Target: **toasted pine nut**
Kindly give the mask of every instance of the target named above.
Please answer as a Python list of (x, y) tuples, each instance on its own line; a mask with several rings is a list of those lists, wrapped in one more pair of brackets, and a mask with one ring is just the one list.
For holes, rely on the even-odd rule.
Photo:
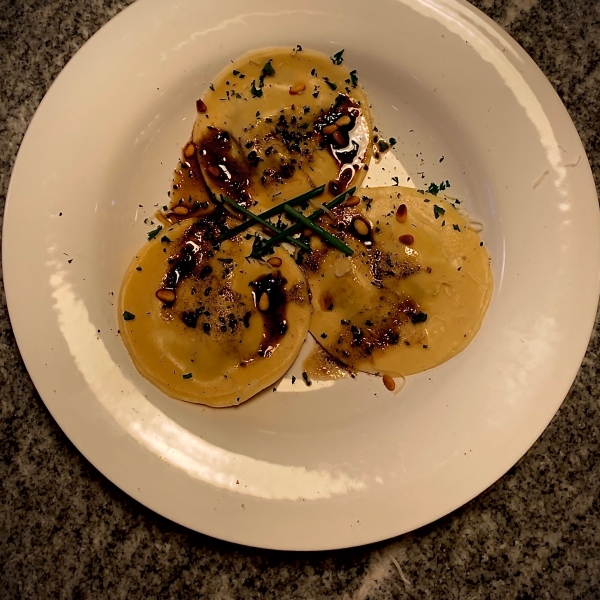
[(198, 99), (196, 102), (196, 107), (198, 112), (203, 113), (204, 113), (207, 111), (207, 107), (205, 103), (204, 103), (202, 99)]
[(348, 125), (351, 123), (351, 119), (348, 115), (344, 115), (337, 120), (336, 123), (338, 126), (343, 127)]
[(166, 289), (159, 289), (155, 294), (156, 297), (163, 302), (168, 303), (172, 303), (176, 299), (176, 295), (174, 291)]
[(397, 221), (401, 223), (405, 223), (407, 219), (407, 208), (406, 204), (400, 204), (396, 212), (396, 217)]
[(356, 233), (361, 236), (367, 236), (369, 233), (369, 227), (365, 221), (360, 218), (356, 218), (353, 223), (353, 227)]
[(357, 196), (352, 196), (344, 202), (344, 206), (349, 207), (357, 206), (360, 202), (360, 198)]
[(259, 300), (258, 306), (259, 310), (263, 312), (267, 311), (269, 307), (269, 298), (267, 293), (262, 293)]
[(189, 213), (189, 209), (187, 207), (183, 206), (178, 206), (174, 208), (173, 209), (173, 213), (177, 215), (184, 216), (188, 214)]
[(414, 242), (414, 236), (410, 234), (404, 234), (399, 237), (399, 241), (403, 244), (409, 246), (413, 244)]
[(282, 263), (282, 259), (279, 257), (275, 256), (270, 258), (267, 261), (269, 265), (275, 268), (280, 267)]
[(333, 138), (336, 143), (341, 146), (342, 146), (347, 143), (346, 142), (346, 141), (343, 134), (338, 130), (333, 133)]
[(208, 173), (214, 177), (220, 177), (221, 173), (221, 171), (218, 167), (214, 166), (209, 166), (207, 169)]
[(184, 151), (184, 156), (188, 158), (192, 157), (193, 156), (195, 151), (195, 147), (193, 143), (189, 143), (186, 147)]
[(309, 228), (305, 228), (302, 233), (303, 237), (311, 237), (313, 234), (313, 230)]
[(325, 135), (329, 135), (335, 133), (338, 129), (338, 125), (334, 124), (332, 124), (324, 127), (322, 131)]
[(394, 391), (396, 386), (394, 379), (389, 375), (384, 373), (383, 378), (383, 382), (386, 388), (390, 391)]
[(290, 95), (295, 95), (299, 94), (305, 90), (306, 88), (306, 84), (302, 82), (298, 82), (296, 83), (290, 87), (289, 92)]
[(320, 250), (324, 248), (324, 243), (320, 237), (315, 235), (314, 235), (310, 237), (310, 241), (309, 243), (311, 250)]

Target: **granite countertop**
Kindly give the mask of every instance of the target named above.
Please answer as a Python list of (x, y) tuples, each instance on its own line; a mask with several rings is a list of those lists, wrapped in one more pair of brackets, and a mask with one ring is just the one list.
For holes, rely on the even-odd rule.
[[(182, 528), (144, 508), (110, 483), (81, 456), (51, 418), (24, 368), (10, 327), (3, 286), (0, 281), (0, 598), (166, 598), (343, 598), (359, 600), (393, 598), (600, 598), (600, 370), (598, 323), (579, 373), (561, 409), (533, 448), (500, 481), (464, 507), (425, 528), (393, 540), (350, 550), (304, 554), (257, 550), (215, 540)], [(0, 0), (0, 226), (12, 166), (27, 126), (52, 81), (83, 42), (127, 4), (121, 0)], [(514, 36), (546, 74), (567, 107), (585, 145), (595, 176), (599, 178), (600, 90), (600, 3), (583, 0), (478, 0), (474, 3)]]

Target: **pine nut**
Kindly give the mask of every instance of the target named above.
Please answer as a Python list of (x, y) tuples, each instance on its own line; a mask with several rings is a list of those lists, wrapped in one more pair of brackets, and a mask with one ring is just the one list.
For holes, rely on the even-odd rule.
[(296, 83), (290, 87), (289, 92), (290, 95), (295, 95), (299, 94), (305, 90), (306, 88), (306, 84), (302, 82), (298, 82)]
[(333, 138), (336, 143), (341, 146), (345, 145), (346, 141), (343, 134), (338, 130), (333, 133)]
[(334, 124), (332, 124), (324, 127), (322, 131), (325, 135), (329, 135), (332, 134), (338, 130), (338, 125)]
[(394, 391), (396, 386), (395, 382), (393, 378), (387, 374), (383, 374), (383, 382), (386, 388), (390, 391)]
[(269, 258), (267, 261), (269, 265), (275, 268), (280, 267), (282, 263), (282, 259), (279, 257), (274, 256), (274, 257)]
[(267, 294), (263, 292), (259, 300), (258, 306), (259, 310), (263, 312), (267, 311), (269, 307), (269, 298)]
[(324, 248), (324, 243), (320, 237), (316, 235), (314, 235), (310, 237), (309, 247), (310, 245), (311, 250), (320, 250)]
[(193, 143), (189, 143), (186, 147), (184, 151), (184, 156), (188, 158), (192, 157), (194, 155), (195, 151), (195, 147)]
[(209, 166), (207, 169), (208, 173), (214, 177), (216, 178), (221, 176), (221, 170), (217, 167), (213, 166)]
[(361, 236), (367, 236), (369, 233), (369, 227), (365, 221), (360, 218), (356, 218), (353, 223), (353, 227), (356, 233)]
[(166, 289), (159, 289), (155, 295), (160, 301), (167, 303), (171, 303), (175, 301), (176, 295), (174, 291)]
[(399, 237), (399, 241), (403, 244), (409, 246), (413, 244), (414, 242), (414, 236), (410, 234), (404, 234)]
[(360, 202), (360, 198), (357, 196), (352, 196), (344, 202), (344, 206), (349, 207), (357, 206)]
[(178, 206), (174, 208), (173, 209), (173, 213), (177, 215), (184, 216), (188, 214), (189, 213), (189, 209), (187, 207), (183, 206)]
[(351, 123), (351, 119), (348, 115), (344, 115), (337, 120), (336, 123), (339, 127), (343, 127), (348, 125)]
[(407, 219), (407, 208), (406, 204), (400, 204), (396, 212), (396, 217), (397, 221), (401, 223), (405, 223)]

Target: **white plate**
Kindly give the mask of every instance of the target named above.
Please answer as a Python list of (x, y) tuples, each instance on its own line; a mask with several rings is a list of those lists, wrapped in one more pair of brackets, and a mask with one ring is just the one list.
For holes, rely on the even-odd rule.
[[(83, 454), (116, 485), (158, 513), (202, 533), (245, 544), (279, 549), (324, 549), (364, 544), (406, 532), (437, 519), (474, 497), (514, 465), (549, 423), (572, 383), (586, 348), (597, 305), (600, 231), (596, 194), (591, 172), (575, 128), (547, 80), (515, 42), (469, 4), (448, 0), (327, 1), (231, 0), (227, 2), (140, 0), (101, 29), (68, 64), (45, 97), (27, 132), (12, 176), (4, 228), (3, 268), (11, 318), (22, 355), (37, 388), (55, 419)], [(194, 121), (196, 100), (227, 61), (257, 46), (299, 44), (331, 54), (343, 47), (348, 66), (355, 68), (371, 99), (376, 120), (386, 135), (398, 138), (397, 161), (375, 178), (390, 185), (393, 174), (422, 183), (450, 179), (452, 190), (483, 221), (495, 277), (494, 298), (480, 335), (464, 353), (441, 367), (410, 379), (400, 395), (389, 394), (379, 379), (365, 377), (307, 388), (286, 378), (279, 387), (237, 409), (213, 410), (168, 399), (137, 374), (116, 332), (116, 298), (124, 270), (150, 228), (142, 222), (166, 201), (172, 169)]]

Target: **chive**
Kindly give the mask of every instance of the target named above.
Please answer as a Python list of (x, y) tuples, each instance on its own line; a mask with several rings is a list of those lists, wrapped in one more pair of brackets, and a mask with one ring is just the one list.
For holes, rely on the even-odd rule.
[(122, 316), (125, 321), (130, 321), (135, 319), (135, 315), (132, 313), (128, 311), (124, 311)]
[[(263, 248), (263, 252), (267, 251), (271, 247), (285, 240), (285, 236), (290, 236), (302, 230), (304, 225), (297, 223), (287, 228), (284, 232), (282, 232), (265, 241)], [(325, 207), (330, 210), (342, 202), (347, 198), (353, 195), (357, 187), (353, 187), (339, 195), (326, 204)], [(321, 209), (318, 209), (306, 217), (311, 220), (314, 220), (325, 214), (325, 210)]]
[(287, 204), (284, 211), (294, 218), (302, 224), (317, 233), (326, 241), (343, 252), (348, 255), (352, 255), (354, 251), (340, 240), (316, 224), (308, 218)]
[[(294, 206), (306, 202), (312, 198), (321, 194), (322, 194), (325, 189), (325, 185), (322, 185), (278, 205), (259, 214), (258, 216), (265, 219), (275, 216), (284, 212), (284, 206), (287, 204)], [(229, 239), (242, 232), (254, 224), (253, 220), (249, 218), (249, 220), (223, 233), (219, 238), (219, 242)]]
[(221, 200), (227, 203), (253, 220), (274, 232), (276, 235), (284, 233), (286, 240), (306, 250), (310, 251), (310, 247), (306, 244), (300, 241), (290, 237), (283, 231), (282, 231), (264, 219), (247, 209), (228, 197), (221, 195)]

